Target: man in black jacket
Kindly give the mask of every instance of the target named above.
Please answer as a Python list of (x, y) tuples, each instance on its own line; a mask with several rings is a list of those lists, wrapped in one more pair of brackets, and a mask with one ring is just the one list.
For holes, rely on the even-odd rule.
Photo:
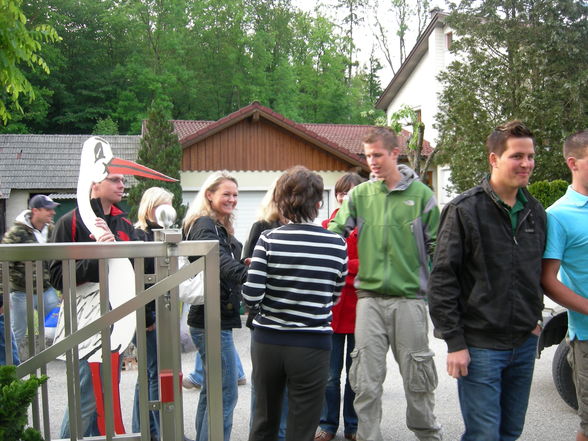
[(540, 283), (541, 259), (545, 244), (546, 218), (543, 207), (525, 190), (534, 167), (534, 141), (532, 133), (519, 121), (513, 121), (496, 128), (486, 141), (492, 174), (481, 183), (455, 198), (443, 210), (429, 285), (429, 307), (436, 335), (444, 339), (448, 345), (447, 373), (457, 379), (460, 404), (466, 430), (461, 441), (479, 440), (498, 441), (515, 440), (522, 434), (533, 372), (536, 346), (543, 301)]
[[(96, 226), (104, 232), (101, 236), (95, 239), (82, 220), (79, 208), (71, 211), (59, 219), (55, 227), (52, 238), (52, 242), (106, 242), (138, 240), (132, 223), (127, 219), (125, 214), (117, 205), (123, 197), (125, 185), (125, 177), (120, 174), (109, 174), (104, 180), (92, 185), (91, 202), (92, 209), (97, 217)], [(79, 346), (80, 365), (79, 363), (82, 423), (81, 433), (85, 436), (95, 436), (100, 435), (97, 424), (96, 404), (93, 389), (93, 381), (87, 359), (96, 351), (100, 349), (100, 336), (96, 335)], [(98, 260), (94, 259), (76, 260), (77, 303), (78, 317), (82, 307), (86, 312), (82, 315), (92, 315), (87, 310), (96, 307), (96, 302), (91, 301), (99, 295), (95, 283), (99, 282)], [(50, 268), (51, 284), (60, 291), (63, 287), (62, 272), (62, 262), (57, 260), (52, 262)], [(60, 432), (60, 438), (70, 438), (68, 412), (65, 413)], [(63, 337), (63, 330), (58, 329), (56, 335), (56, 341)], [(82, 326), (78, 318), (78, 328)]]

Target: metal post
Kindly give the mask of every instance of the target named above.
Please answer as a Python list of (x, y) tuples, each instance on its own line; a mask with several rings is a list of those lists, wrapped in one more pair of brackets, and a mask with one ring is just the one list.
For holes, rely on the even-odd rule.
[[(157, 318), (156, 324), (158, 348), (158, 365), (160, 381), (160, 398), (161, 402), (160, 419), (160, 439), (165, 440), (183, 441), (183, 415), (182, 417), (180, 370), (181, 363), (179, 347), (179, 316), (177, 290), (173, 290), (173, 295), (169, 292), (162, 296), (158, 297), (156, 304)], [(181, 241), (181, 233), (177, 230), (154, 230), (154, 240), (166, 242), (175, 247), (177, 243)], [(170, 274), (170, 257), (156, 258), (156, 274), (157, 280), (161, 280)], [(172, 273), (177, 271), (177, 261), (176, 268), (171, 269)], [(170, 342), (177, 342), (171, 345)]]

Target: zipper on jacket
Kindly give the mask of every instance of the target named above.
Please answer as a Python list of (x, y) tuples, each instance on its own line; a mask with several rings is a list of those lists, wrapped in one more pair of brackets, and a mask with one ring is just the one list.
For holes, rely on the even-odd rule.
[(513, 235), (513, 240), (516, 246), (517, 245), (518, 247), (518, 242), (516, 238), (516, 236), (518, 233), (520, 229), (520, 228), (530, 214), (530, 209), (526, 209), (526, 210), (523, 214), (522, 218), (519, 218), (519, 221), (516, 229), (514, 234)]

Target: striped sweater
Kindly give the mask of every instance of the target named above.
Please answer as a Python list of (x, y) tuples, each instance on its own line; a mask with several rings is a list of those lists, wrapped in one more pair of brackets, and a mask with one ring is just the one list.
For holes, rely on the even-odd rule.
[(338, 298), (344, 285), (347, 272), (347, 257), (346, 244), (343, 238), (315, 224), (290, 224), (262, 233), (254, 249), (246, 283), (243, 287), (243, 297), (248, 306), (260, 306), (260, 312), (253, 322), (255, 328), (254, 339), (265, 343), (317, 347), (330, 346), (331, 322), (331, 308)]

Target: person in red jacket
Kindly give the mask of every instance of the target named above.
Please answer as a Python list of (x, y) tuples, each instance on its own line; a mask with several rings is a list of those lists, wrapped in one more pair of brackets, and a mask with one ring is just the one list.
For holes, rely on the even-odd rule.
[[(331, 325), (333, 329), (329, 377), (325, 393), (325, 400), (318, 431), (315, 437), (315, 441), (331, 441), (338, 431), (341, 400), (341, 376), (344, 360), (347, 376), (343, 398), (344, 435), (346, 439), (355, 440), (357, 428), (357, 416), (353, 406), (355, 395), (349, 384), (348, 375), (352, 360), (350, 355), (355, 345), (354, 337), (357, 299), (354, 282), (359, 266), (357, 247), (357, 231), (355, 230), (347, 237), (348, 263), (348, 272), (339, 302), (332, 309), (332, 321)], [(348, 193), (351, 189), (365, 180), (356, 173), (349, 172), (342, 176), (336, 183), (335, 187), (336, 199), (340, 207)], [(322, 226), (326, 229), (329, 222), (338, 213), (338, 207), (327, 220), (323, 221)]]

